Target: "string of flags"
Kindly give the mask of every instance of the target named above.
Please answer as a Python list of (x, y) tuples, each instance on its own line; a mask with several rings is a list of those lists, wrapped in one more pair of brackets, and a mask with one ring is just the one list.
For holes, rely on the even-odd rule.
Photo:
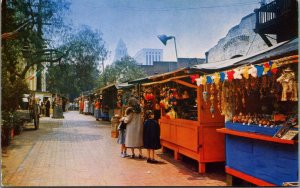
[[(294, 55), (296, 56), (291, 56), (283, 58), (277, 60), (273, 60), (259, 64), (253, 65), (247, 65), (242, 67), (238, 67), (227, 71), (218, 72), (211, 74), (199, 76), (197, 75), (191, 75), (192, 83), (196, 82), (197, 86), (215, 83), (217, 85), (220, 81), (223, 82), (228, 79), (229, 83), (235, 79), (243, 79), (241, 78), (249, 79), (250, 75), (255, 78), (258, 77), (262, 77), (260, 76), (266, 75), (270, 76), (277, 73), (279, 67), (285, 64), (293, 63), (294, 62), (298, 62), (298, 55)], [(296, 58), (297, 60), (295, 61), (291, 61), (291, 60)]]

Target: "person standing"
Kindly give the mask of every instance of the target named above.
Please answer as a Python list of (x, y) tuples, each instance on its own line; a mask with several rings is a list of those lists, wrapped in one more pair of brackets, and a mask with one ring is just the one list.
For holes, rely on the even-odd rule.
[(161, 148), (160, 139), (160, 129), (159, 125), (155, 119), (154, 120), (154, 115), (153, 111), (150, 110), (146, 112), (146, 120), (144, 124), (143, 131), (143, 136), (144, 148), (148, 149), (147, 150), (147, 163), (156, 163), (159, 161), (155, 160), (155, 151), (153, 151)]
[(119, 119), (120, 123), (118, 127), (119, 134), (118, 138), (117, 143), (121, 144), (121, 157), (123, 158), (128, 156), (127, 153), (127, 149), (125, 145), (126, 131), (126, 124), (124, 122), (124, 117), (123, 116), (120, 120)]
[(95, 109), (94, 114), (97, 122), (98, 120), (99, 122), (100, 116), (100, 109), (101, 105), (100, 107), (100, 102), (98, 98), (95, 102)]
[(46, 117), (50, 117), (50, 107), (51, 105), (49, 100), (48, 98), (45, 105), (46, 109)]
[(143, 140), (143, 127), (141, 113), (141, 108), (139, 103), (138, 100), (133, 97), (129, 99), (128, 103), (128, 107), (125, 111), (124, 123), (128, 124), (127, 125), (126, 128), (125, 147), (127, 148), (131, 148), (131, 152), (132, 152), (131, 158), (135, 158), (134, 148), (138, 148), (139, 150), (139, 158), (143, 158), (142, 152)]

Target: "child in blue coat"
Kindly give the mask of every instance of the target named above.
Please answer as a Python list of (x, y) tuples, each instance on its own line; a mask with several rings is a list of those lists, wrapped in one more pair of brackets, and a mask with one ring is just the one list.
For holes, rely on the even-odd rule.
[(143, 133), (144, 148), (147, 149), (147, 157), (148, 155), (147, 163), (156, 163), (159, 161), (155, 160), (154, 154), (156, 153), (153, 151), (161, 148), (160, 139), (160, 129), (159, 125), (155, 119), (154, 121), (154, 115), (153, 111), (150, 110), (146, 112), (146, 121), (144, 122)]

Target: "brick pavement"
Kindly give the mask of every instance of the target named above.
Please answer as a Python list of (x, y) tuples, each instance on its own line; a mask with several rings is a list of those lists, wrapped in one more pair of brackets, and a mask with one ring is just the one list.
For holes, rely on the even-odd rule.
[[(167, 153), (162, 153), (160, 149), (156, 152), (157, 158), (162, 163), (156, 164), (147, 164), (145, 159), (120, 158), (120, 147), (116, 142), (116, 138), (110, 138), (110, 124), (107, 122), (97, 121), (91, 116), (79, 114), (76, 110), (64, 113), (65, 119), (55, 119), (43, 117), (40, 121), (40, 129), (36, 131), (32, 129), (23, 131), (21, 134), (15, 137), (12, 145), (2, 151), (2, 185), (13, 186), (110, 186), (118, 185), (135, 186), (226, 186), (224, 170), (212, 170), (210, 173), (200, 174), (195, 171), (196, 167), (180, 161), (176, 161)], [(146, 156), (146, 150), (142, 151)]]

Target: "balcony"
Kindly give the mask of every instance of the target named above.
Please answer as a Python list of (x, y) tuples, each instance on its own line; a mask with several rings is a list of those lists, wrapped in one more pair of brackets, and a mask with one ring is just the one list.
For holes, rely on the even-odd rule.
[(253, 30), (257, 33), (262, 37), (269, 46), (273, 46), (272, 45), (266, 36), (266, 34), (277, 34), (277, 42), (281, 42), (296, 37), (298, 34), (298, 5), (297, 0), (275, 0), (270, 3), (263, 6), (255, 10), (256, 16), (256, 28)]

